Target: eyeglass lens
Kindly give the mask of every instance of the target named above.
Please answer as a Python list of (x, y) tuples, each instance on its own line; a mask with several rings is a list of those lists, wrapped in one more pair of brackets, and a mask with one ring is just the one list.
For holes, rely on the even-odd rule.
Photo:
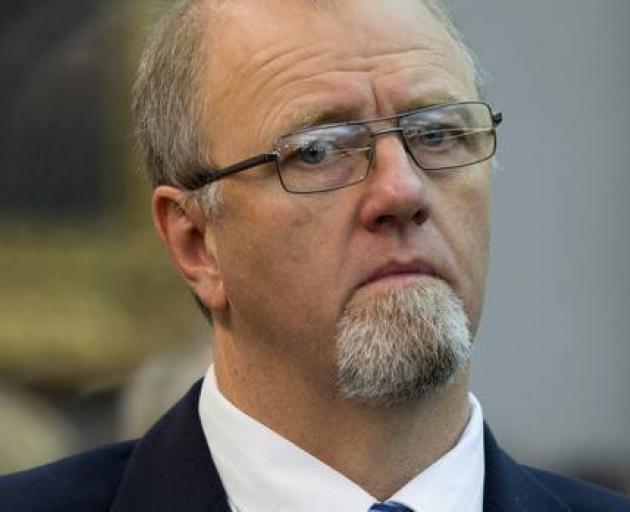
[[(279, 155), (278, 168), (283, 185), (287, 190), (295, 192), (309, 192), (329, 190), (344, 187), (364, 179), (369, 169), (374, 141), (380, 132), (371, 130), (371, 125), (382, 124), (385, 120), (377, 120), (325, 126), (306, 130), (284, 137), (279, 141), (278, 148)], [(473, 164), (490, 158), (495, 152), (495, 137), (491, 109), (484, 103), (463, 103), (430, 108), (398, 116), (389, 121), (391, 127), (383, 133), (389, 133), (397, 119), (397, 127), (402, 134), (405, 145), (417, 166), (427, 171), (455, 168)]]

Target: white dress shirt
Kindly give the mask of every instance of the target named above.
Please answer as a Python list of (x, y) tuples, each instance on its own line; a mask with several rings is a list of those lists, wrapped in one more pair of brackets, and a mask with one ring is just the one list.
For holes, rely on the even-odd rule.
[[(213, 365), (211, 365), (203, 382), (199, 405), (201, 424), (217, 470), (226, 491), (231, 509), (236, 512), (328, 512), (336, 510), (346, 512), (367, 512), (376, 499), (343, 475), (238, 409), (222, 395), (217, 386)], [(471, 393), (469, 397), (471, 412), (469, 423), (455, 446), (448, 452), (394, 494), (390, 499), (401, 503), (418, 512), (482, 512), (484, 473), (483, 423), (481, 406)]]

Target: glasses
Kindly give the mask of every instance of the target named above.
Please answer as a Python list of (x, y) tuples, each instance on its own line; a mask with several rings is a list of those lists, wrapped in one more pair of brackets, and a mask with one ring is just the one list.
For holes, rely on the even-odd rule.
[(280, 137), (274, 146), (274, 151), (258, 155), (221, 169), (203, 169), (193, 180), (190, 189), (196, 189), (221, 179), (263, 164), (274, 163), (278, 177), (283, 188), (290, 193), (315, 193), (339, 189), (364, 181), (372, 165), (376, 137), (387, 134), (400, 134), (404, 147), (416, 165), (424, 171), (441, 171), (465, 167), (490, 159), (496, 152), (496, 128), (502, 121), (502, 113), (493, 113), (490, 106), (481, 102), (464, 102), (430, 107), (385, 118), (330, 124), (305, 129)]

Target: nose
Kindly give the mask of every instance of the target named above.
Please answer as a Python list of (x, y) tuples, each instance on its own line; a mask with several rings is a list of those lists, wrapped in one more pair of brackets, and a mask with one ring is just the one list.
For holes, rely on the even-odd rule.
[(372, 157), (370, 173), (366, 182), (367, 190), (360, 214), (362, 224), (371, 232), (393, 227), (401, 228), (411, 225), (421, 225), (429, 218), (429, 206), (426, 176), (413, 162), (399, 133), (393, 131), (380, 134), (373, 140), (374, 153)]

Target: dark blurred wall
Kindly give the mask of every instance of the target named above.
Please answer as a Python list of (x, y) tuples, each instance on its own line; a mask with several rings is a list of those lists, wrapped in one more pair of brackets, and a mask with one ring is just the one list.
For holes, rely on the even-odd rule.
[(105, 208), (103, 176), (104, 172), (106, 86), (104, 62), (108, 59), (104, 54), (106, 31), (101, 0), (64, 0), (32, 1), (4, 0), (0, 24), (0, 110), (3, 114), (0, 118), (0, 173), (2, 180), (0, 191), (0, 215), (12, 217), (60, 217), (75, 214), (94, 216)]
[(184, 351), (208, 329), (179, 279), (151, 230), (148, 186), (135, 150), (129, 107), (133, 74), (147, 24), (158, 3), (153, 0), (4, 0), (0, 12), (0, 291), (0, 473), (13, 471), (118, 438), (118, 394), (136, 367), (162, 350)]
[(157, 4), (154, 0), (55, 0), (22, 2), (15, 0), (3, 2), (0, 25), (0, 274), (0, 375), (33, 386), (74, 391), (79, 389), (118, 385), (146, 355), (187, 342), (202, 330), (203, 322), (152, 232), (148, 186), (135, 147), (129, 106), (137, 52), (145, 34), (144, 26)]

